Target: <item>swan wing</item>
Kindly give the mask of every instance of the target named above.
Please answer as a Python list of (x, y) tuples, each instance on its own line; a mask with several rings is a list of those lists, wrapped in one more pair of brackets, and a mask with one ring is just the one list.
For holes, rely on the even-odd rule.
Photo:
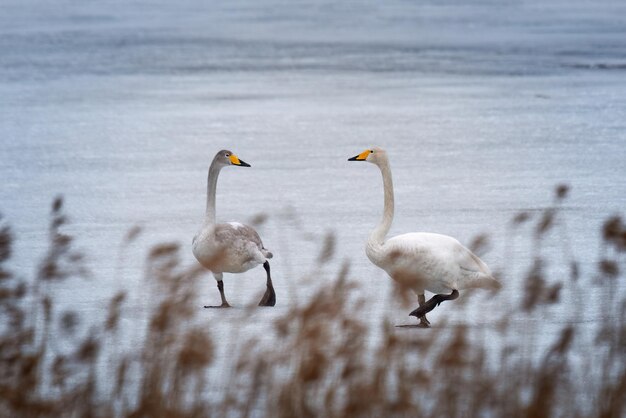
[(489, 287), (499, 287), (492, 275), (491, 271), (485, 263), (457, 240), (445, 235), (430, 233), (410, 233), (397, 236), (390, 239), (384, 244), (387, 265), (385, 269), (393, 276), (397, 274), (411, 274), (421, 279), (427, 290), (448, 288)]
[(262, 242), (257, 232), (252, 227), (236, 222), (229, 222), (215, 225), (214, 233), (216, 241), (223, 245), (229, 245), (240, 240), (254, 243), (261, 247), (262, 247)]
[(417, 285), (421, 284), (425, 289), (433, 291), (442, 291), (441, 289), (455, 288), (459, 270), (454, 250), (461, 245), (453, 238), (439, 234), (425, 233), (409, 233), (393, 237), (384, 243), (382, 256), (380, 260), (384, 269), (394, 278), (403, 277), (410, 280), (415, 280)]
[(405, 254), (411, 254), (417, 258), (421, 258), (434, 262), (438, 260), (443, 263), (452, 265), (456, 264), (463, 270), (491, 275), (491, 271), (485, 263), (457, 240), (449, 236), (435, 233), (410, 233), (394, 237), (387, 241), (386, 245), (394, 250), (398, 250)]
[(236, 222), (229, 222), (216, 225), (215, 228), (215, 239), (218, 245), (225, 247), (233, 247), (248, 251), (260, 252), (264, 258), (272, 258), (272, 253), (264, 248), (261, 238), (253, 227)]
[(482, 273), (486, 275), (491, 276), (492, 275), (491, 271), (487, 265), (477, 256), (463, 245), (457, 242), (457, 246), (455, 248), (456, 258), (459, 265), (461, 269), (472, 272)]
[(456, 249), (456, 256), (458, 264), (464, 274), (459, 281), (460, 286), (463, 288), (482, 288), (498, 290), (502, 287), (502, 284), (495, 278), (487, 265), (476, 255), (470, 250), (459, 243)]

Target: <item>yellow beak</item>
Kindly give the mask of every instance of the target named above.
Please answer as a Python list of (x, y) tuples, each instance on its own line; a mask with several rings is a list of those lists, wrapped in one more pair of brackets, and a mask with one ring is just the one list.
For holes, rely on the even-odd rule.
[(371, 153), (371, 151), (370, 150), (366, 150), (356, 156), (348, 159), (348, 161), (365, 161), (367, 158)]
[(238, 166), (246, 167), (250, 167), (250, 165), (242, 160), (239, 159), (235, 154), (231, 154), (229, 158), (231, 162), (231, 164)]

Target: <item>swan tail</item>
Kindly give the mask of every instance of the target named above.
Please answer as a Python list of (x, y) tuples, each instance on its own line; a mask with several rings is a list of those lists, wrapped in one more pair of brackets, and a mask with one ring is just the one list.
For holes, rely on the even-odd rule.
[(489, 289), (499, 291), (502, 287), (502, 285), (500, 281), (496, 279), (492, 276), (484, 276), (478, 280), (479, 283), (481, 288)]
[(497, 291), (501, 289), (502, 285), (500, 281), (494, 278), (493, 276), (480, 273), (476, 273), (472, 275), (474, 277), (468, 277), (464, 284), (461, 288), (468, 289), (477, 288), (484, 289), (488, 289)]

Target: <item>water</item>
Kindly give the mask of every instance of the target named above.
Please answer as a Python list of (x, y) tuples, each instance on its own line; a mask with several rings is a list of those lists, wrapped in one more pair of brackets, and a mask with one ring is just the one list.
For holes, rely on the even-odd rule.
[[(351, 275), (359, 280), (370, 303), (363, 314), (375, 321), (387, 314), (398, 323), (410, 323), (406, 310), (387, 296), (391, 282), (364, 257), (364, 243), (382, 212), (382, 183), (375, 167), (345, 161), (373, 144), (389, 150), (396, 189), (396, 218), (390, 234), (424, 230), (449, 234), (466, 243), (479, 233), (490, 233), (492, 246), (483, 258), (494, 269), (507, 271), (505, 290), (513, 299), (520, 290), (520, 276), (532, 258), (532, 249), (520, 240), (507, 251), (507, 224), (519, 210), (536, 211), (551, 204), (554, 185), (567, 182), (572, 191), (565, 205), (566, 231), (553, 234), (544, 249), (554, 262), (567, 261), (571, 253), (589, 273), (597, 256), (600, 220), (626, 208), (626, 5), (620, 1), (441, 2), (321, 2), (309, 5), (278, 1), (204, 2), (47, 2), (3, 0), (0, 15), (0, 177), (0, 208), (18, 236), (12, 267), (22, 275), (31, 275), (45, 250), (49, 205), (55, 194), (64, 194), (72, 223), (68, 229), (87, 254), (94, 277), (89, 281), (72, 281), (57, 290), (66, 304), (86, 315), (101, 314), (111, 293), (120, 287), (135, 290), (127, 314), (151, 305), (141, 280), (147, 247), (164, 239), (182, 242), (186, 265), (194, 263), (189, 246), (204, 213), (206, 170), (217, 149), (230, 148), (253, 167), (224, 169), (218, 185), (218, 220), (247, 221), (260, 212), (271, 216), (259, 233), (276, 256), (272, 264), (278, 297), (276, 310), (259, 312), (250, 324), (266, 324), (295, 298), (305, 299), (315, 283), (329, 279), (344, 258), (351, 261)], [(264, 273), (260, 268), (224, 280), (230, 303), (240, 307), (252, 302), (263, 289)], [(335, 261), (320, 274), (315, 266), (320, 237), (332, 230), (338, 243)], [(229, 319), (239, 313), (206, 312), (214, 336), (229, 336)], [(120, 256), (120, 240), (134, 224), (145, 228), (139, 241)], [(197, 306), (220, 300), (213, 279), (206, 275)], [(449, 302), (430, 314), (433, 322), (455, 311)], [(483, 309), (475, 309), (476, 323), (490, 322)], [(128, 316), (128, 328), (141, 328)], [(488, 310), (505, 309), (492, 301)], [(567, 272), (556, 268), (559, 279)]]

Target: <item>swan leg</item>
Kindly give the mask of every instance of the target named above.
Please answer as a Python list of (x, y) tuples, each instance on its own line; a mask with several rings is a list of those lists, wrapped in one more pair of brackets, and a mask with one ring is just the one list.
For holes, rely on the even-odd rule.
[(216, 279), (218, 279), (217, 284), (218, 289), (220, 293), (221, 300), (222, 302), (220, 306), (209, 306), (205, 305), (204, 308), (227, 308), (231, 307), (227, 301), (225, 297), (224, 291), (224, 287), (222, 279), (222, 275), (221, 273), (218, 277), (216, 274)]
[[(420, 322), (418, 326), (426, 328), (430, 326), (430, 322), (426, 317), (426, 315), (424, 315), (420, 317), (419, 318)], [(425, 299), (425, 295), (422, 293), (418, 295), (418, 302), (420, 307), (422, 307), (426, 303)]]
[(426, 313), (431, 311), (442, 302), (448, 300), (454, 300), (458, 298), (459, 294), (458, 290), (454, 289), (450, 295), (442, 294), (435, 294), (432, 298), (409, 314), (411, 316), (415, 316), (418, 318), (424, 317)]
[(265, 269), (267, 274), (266, 291), (258, 305), (259, 306), (275, 306), (276, 301), (276, 297), (271, 278), (270, 271), (270, 266), (268, 261), (266, 260), (263, 265), (264, 269)]

